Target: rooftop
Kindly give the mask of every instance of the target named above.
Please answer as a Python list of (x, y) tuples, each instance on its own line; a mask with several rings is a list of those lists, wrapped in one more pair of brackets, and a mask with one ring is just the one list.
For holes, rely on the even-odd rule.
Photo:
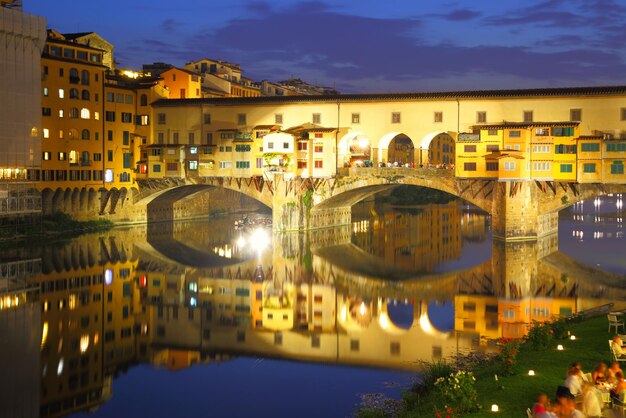
[(569, 87), (557, 88), (527, 89), (495, 90), (456, 91), (436, 92), (383, 93), (375, 94), (350, 94), (307, 96), (273, 96), (251, 97), (221, 98), (179, 99), (160, 100), (154, 103), (155, 106), (191, 106), (199, 104), (222, 105), (240, 105), (302, 103), (344, 103), (370, 101), (406, 101), (439, 99), (444, 100), (469, 99), (512, 98), (551, 97), (565, 97), (611, 95), (626, 95), (626, 85), (620, 86)]

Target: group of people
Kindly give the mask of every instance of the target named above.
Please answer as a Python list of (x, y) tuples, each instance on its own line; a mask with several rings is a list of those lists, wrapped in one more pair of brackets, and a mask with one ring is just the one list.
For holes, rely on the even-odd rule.
[(538, 397), (532, 411), (534, 418), (568, 418), (601, 417), (602, 413), (603, 400), (602, 391), (609, 391), (612, 400), (619, 399), (620, 394), (626, 390), (626, 382), (622, 371), (618, 362), (613, 362), (610, 367), (603, 363), (597, 364), (591, 373), (584, 374), (580, 363), (575, 363), (570, 365), (563, 385), (557, 388), (555, 403), (550, 403), (548, 396), (542, 393)]

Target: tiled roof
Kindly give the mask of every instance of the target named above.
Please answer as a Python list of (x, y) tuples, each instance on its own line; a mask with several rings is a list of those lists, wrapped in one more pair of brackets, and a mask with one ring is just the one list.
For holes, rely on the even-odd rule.
[(497, 124), (481, 124), (473, 125), (473, 129), (506, 129), (542, 127), (573, 127), (578, 126), (581, 122), (567, 121), (559, 121), (555, 122), (504, 122)]
[(155, 106), (186, 106), (200, 104), (227, 105), (255, 104), (316, 103), (358, 102), (367, 101), (407, 101), (441, 99), (446, 100), (469, 99), (508, 98), (555, 97), (565, 97), (611, 95), (626, 95), (626, 86), (598, 86), (596, 87), (575, 87), (505, 90), (450, 91), (446, 92), (383, 93), (377, 94), (350, 94), (303, 96), (273, 96), (251, 97), (223, 98), (181, 99), (172, 99), (155, 102)]

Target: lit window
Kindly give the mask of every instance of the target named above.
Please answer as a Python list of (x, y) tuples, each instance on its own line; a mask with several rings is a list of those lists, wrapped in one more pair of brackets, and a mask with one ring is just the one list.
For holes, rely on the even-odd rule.
[[(113, 182), (113, 170), (109, 169), (108, 168), (105, 172), (105, 174), (104, 179), (105, 177), (105, 182), (109, 183)], [(105, 280), (106, 278), (106, 273), (105, 275)]]
[(58, 90), (59, 98), (63, 99), (64, 97), (64, 89), (60, 89)]
[(50, 95), (49, 94), (49, 91), (47, 87), (44, 87), (43, 91), (43, 95), (46, 96)]
[(197, 154), (198, 152), (198, 148), (196, 147), (190, 147), (190, 154)]
[(94, 118), (95, 120), (99, 120), (99, 112), (95, 111), (97, 112), (94, 112)]
[(59, 118), (63, 118), (64, 116), (64, 112), (63, 110), (59, 110)]
[(90, 111), (86, 108), (82, 108), (81, 111), (80, 115), (81, 119), (89, 119), (90, 117)]
[(45, 128), (43, 130), (43, 138), (47, 139), (48, 137), (49, 139), (49, 129)]

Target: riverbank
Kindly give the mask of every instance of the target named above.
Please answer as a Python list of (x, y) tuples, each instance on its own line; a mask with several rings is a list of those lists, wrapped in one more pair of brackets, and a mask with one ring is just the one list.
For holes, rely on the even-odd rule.
[(110, 220), (103, 220), (78, 221), (65, 214), (47, 215), (42, 218), (41, 223), (24, 225), (18, 225), (4, 228), (0, 236), (0, 248), (13, 248), (22, 246), (28, 243), (49, 244), (73, 238), (88, 233), (109, 231), (114, 225)]
[[(581, 362), (584, 372), (590, 372), (597, 363), (603, 362), (611, 364), (611, 357), (607, 342), (613, 335), (607, 332), (607, 320), (605, 315), (569, 324), (568, 330), (577, 339), (553, 339), (548, 349), (542, 350), (532, 349), (529, 344), (522, 345), (516, 358), (515, 374), (508, 376), (501, 376), (501, 366), (496, 358), (472, 368), (476, 380), (475, 387), (477, 394), (477, 401), (481, 409), (475, 412), (462, 414), (465, 417), (493, 417), (498, 416), (507, 417), (524, 416), (526, 409), (532, 406), (538, 394), (542, 392), (553, 398), (557, 387), (563, 384), (568, 366), (574, 362)], [(397, 416), (405, 418), (436, 416), (435, 408), (439, 399), (434, 389), (420, 395), (413, 391), (407, 391), (403, 397), (401, 410)], [(383, 411), (366, 410), (357, 412), (358, 417), (379, 417), (394, 416)], [(493, 404), (498, 405), (499, 412), (490, 412)], [(559, 344), (563, 346), (562, 352), (555, 349)], [(534, 370), (534, 376), (529, 376), (529, 370)]]

